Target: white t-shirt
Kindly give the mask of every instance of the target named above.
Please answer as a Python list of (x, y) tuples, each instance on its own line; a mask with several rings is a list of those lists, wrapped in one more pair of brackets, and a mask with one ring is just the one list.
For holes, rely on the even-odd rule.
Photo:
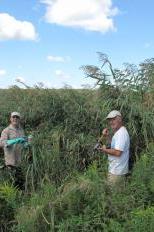
[(108, 155), (109, 166), (108, 169), (109, 173), (111, 173), (115, 175), (123, 175), (127, 173), (128, 173), (128, 167), (129, 157), (130, 139), (128, 132), (124, 126), (122, 126), (114, 135), (112, 138), (111, 145), (111, 149), (114, 149), (122, 151), (121, 155), (118, 157), (112, 155)]

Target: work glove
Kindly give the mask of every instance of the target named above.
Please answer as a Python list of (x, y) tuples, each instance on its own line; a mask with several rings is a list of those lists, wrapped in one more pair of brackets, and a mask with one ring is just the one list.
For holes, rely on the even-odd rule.
[(5, 147), (8, 147), (15, 144), (24, 144), (26, 142), (25, 138), (18, 138), (14, 139), (11, 139), (6, 141), (6, 143)]

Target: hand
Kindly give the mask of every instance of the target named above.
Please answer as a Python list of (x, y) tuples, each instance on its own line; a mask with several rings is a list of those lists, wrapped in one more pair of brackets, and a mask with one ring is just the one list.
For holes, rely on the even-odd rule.
[(104, 145), (98, 148), (99, 151), (104, 152), (106, 151), (106, 145)]
[(103, 129), (102, 134), (104, 137), (109, 137), (109, 132), (108, 128), (104, 128), (106, 129)]

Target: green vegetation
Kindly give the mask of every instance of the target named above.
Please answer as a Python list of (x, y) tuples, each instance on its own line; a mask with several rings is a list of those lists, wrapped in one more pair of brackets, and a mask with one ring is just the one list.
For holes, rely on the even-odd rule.
[[(147, 60), (137, 67), (126, 64), (124, 70), (114, 69), (106, 56), (100, 53), (101, 68), (93, 66), (82, 67), (87, 77), (95, 79), (98, 87), (94, 89), (74, 90), (70, 88), (57, 90), (38, 87), (24, 89), (14, 86), (6, 90), (0, 90), (0, 106), (1, 110), (0, 119), (0, 131), (7, 126), (9, 113), (13, 111), (20, 111), (24, 116), (23, 123), (27, 136), (30, 132), (33, 136), (32, 147), (24, 151), (23, 157), (22, 168), (25, 181), (25, 190), (21, 191), (13, 186), (12, 176), (4, 169), (0, 169), (0, 231), (32, 232), (47, 231), (57, 232), (96, 231), (116, 232), (133, 231), (141, 231), (153, 232), (154, 228), (154, 134), (154, 59)], [(124, 116), (124, 120), (131, 137), (131, 176), (120, 186), (111, 191), (106, 185), (107, 157), (102, 154), (94, 154), (92, 149), (106, 124), (105, 117), (111, 109), (119, 109)], [(1, 150), (0, 163), (3, 164), (3, 154)]]

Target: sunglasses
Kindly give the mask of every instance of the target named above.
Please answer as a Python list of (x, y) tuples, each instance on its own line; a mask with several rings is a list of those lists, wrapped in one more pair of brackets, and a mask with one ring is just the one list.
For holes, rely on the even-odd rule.
[(20, 119), (20, 117), (15, 115), (11, 117), (14, 118)]

